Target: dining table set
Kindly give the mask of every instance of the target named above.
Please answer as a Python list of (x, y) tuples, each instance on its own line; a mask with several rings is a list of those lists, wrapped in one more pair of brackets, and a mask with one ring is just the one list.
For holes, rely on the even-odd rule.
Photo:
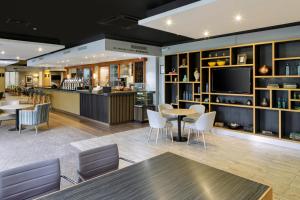
[[(18, 100), (10, 100), (4, 101), (6, 100), (1, 100), (0, 105), (0, 111), (1, 109), (4, 113), (6, 112), (11, 113), (15, 113), (15, 127), (8, 130), (11, 131), (19, 131), (19, 116), (20, 110), (29, 109), (29, 108), (33, 108), (34, 106), (33, 104), (25, 103), (20, 103), (20, 101)], [(15, 102), (16, 103), (11, 103), (11, 102)], [(1, 119), (1, 115), (0, 113), (0, 117)]]

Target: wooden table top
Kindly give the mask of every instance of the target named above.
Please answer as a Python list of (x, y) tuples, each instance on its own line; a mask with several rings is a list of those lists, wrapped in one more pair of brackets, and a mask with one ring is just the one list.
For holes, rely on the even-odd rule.
[(161, 111), (163, 112), (161, 113), (169, 115), (182, 116), (184, 116), (196, 114), (198, 113), (194, 110), (192, 109), (166, 109)]
[(35, 106), (32, 104), (21, 104), (17, 105), (10, 105), (0, 106), (0, 109), (3, 110), (11, 110), (24, 109), (29, 108)]
[(166, 153), (161, 155), (113, 172), (55, 193), (39, 198), (41, 200), (54, 200), (61, 199), (68, 200), (72, 199), (81, 200), (109, 200), (113, 199), (120, 200), (140, 200), (144, 199), (151, 200), (158, 200), (162, 199), (167, 200), (183, 200), (187, 199), (191, 200), (195, 199), (200, 200), (256, 200), (260, 199), (265, 200), (272, 200), (272, 191), (270, 187), (208, 166), (171, 153)]

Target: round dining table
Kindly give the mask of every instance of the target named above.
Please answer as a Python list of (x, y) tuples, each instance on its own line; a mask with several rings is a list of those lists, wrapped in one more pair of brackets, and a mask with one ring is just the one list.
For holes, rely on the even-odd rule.
[(181, 122), (184, 117), (190, 115), (197, 114), (197, 112), (195, 110), (191, 109), (164, 109), (166, 110), (162, 110), (162, 113), (166, 115), (175, 116), (177, 116), (178, 126), (178, 135), (177, 137), (173, 137), (173, 140), (179, 142), (186, 142), (187, 140), (187, 138), (181, 136)]
[(9, 111), (15, 110), (16, 112), (16, 121), (15, 128), (9, 129), (9, 131), (18, 131), (19, 129), (19, 111), (23, 109), (26, 109), (31, 108), (35, 105), (29, 104), (20, 104), (16, 105), (10, 105), (0, 106), (0, 110), (4, 110)]

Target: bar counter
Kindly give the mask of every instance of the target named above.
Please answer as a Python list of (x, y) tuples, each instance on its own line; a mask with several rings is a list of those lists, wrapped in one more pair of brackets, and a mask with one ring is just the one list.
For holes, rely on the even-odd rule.
[(95, 94), (88, 91), (71, 91), (56, 89), (44, 89), (44, 92), (51, 95), (52, 107), (57, 110), (85, 117), (107, 124), (118, 124), (135, 120), (134, 119), (134, 115), (135, 91), (124, 91), (107, 93)]

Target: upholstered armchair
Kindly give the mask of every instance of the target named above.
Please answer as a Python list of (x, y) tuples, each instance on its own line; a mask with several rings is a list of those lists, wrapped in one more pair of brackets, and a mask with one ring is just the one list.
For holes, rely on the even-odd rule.
[(49, 112), (50, 104), (46, 103), (48, 104), (38, 104), (36, 105), (34, 110), (21, 110), (19, 114), (19, 132), (21, 135), (22, 125), (35, 126), (36, 134), (38, 133), (38, 125), (45, 123), (47, 123), (49, 129)]

